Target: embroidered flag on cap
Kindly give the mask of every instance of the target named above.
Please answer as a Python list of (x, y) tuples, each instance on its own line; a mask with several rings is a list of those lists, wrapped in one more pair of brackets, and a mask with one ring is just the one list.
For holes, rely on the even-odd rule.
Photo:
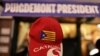
[(62, 39), (63, 35), (62, 30), (59, 23), (56, 19), (49, 17), (40, 17), (42, 18), (38, 18), (34, 23), (32, 23), (29, 34), (30, 38), (29, 49), (29, 56), (61, 56), (62, 54), (62, 50), (61, 45), (62, 47), (61, 43), (62, 45)]
[(51, 41), (55, 41), (56, 39), (56, 33), (52, 31), (49, 31), (43, 30), (41, 34), (41, 40)]

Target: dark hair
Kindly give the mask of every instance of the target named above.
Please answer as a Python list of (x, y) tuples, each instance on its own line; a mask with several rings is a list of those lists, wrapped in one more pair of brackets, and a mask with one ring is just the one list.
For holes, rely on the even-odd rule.
[(95, 43), (96, 48), (100, 49), (100, 40), (99, 38), (96, 42), (96, 45)]

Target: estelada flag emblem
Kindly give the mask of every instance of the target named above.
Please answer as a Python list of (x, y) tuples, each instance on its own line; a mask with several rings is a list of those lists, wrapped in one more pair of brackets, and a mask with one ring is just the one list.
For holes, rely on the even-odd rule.
[(52, 31), (43, 30), (41, 36), (41, 40), (50, 41), (55, 41), (56, 39), (56, 33)]

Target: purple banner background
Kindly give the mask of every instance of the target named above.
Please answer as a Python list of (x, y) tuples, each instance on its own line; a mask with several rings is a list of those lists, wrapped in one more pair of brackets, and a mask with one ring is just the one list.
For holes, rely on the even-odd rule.
[[(48, 2), (45, 0), (25, 0), (24, 1), (23, 3), (25, 3), (27, 2), (25, 1), (29, 1), (27, 3), (30, 3), (30, 2), (33, 3), (49, 3), (60, 4), (73, 4), (86, 5), (95, 5), (99, 7), (98, 10), (99, 10), (99, 14), (67, 14), (59, 13), (61, 14), (55, 13), (8, 13), (10, 12), (5, 13), (3, 10), (2, 15), (5, 16), (33, 16), (31, 17), (36, 16), (34, 17), (43, 16), (58, 16), (62, 17), (63, 15), (63, 17), (67, 16), (72, 17), (100, 17), (100, 4), (98, 3), (85, 3), (71, 2), (64, 2), (67, 0), (48, 0)], [(3, 0), (4, 2), (4, 6), (5, 4), (6, 3), (22, 3), (22, 1), (24, 0)], [(44, 1), (45, 1), (46, 2), (44, 2)], [(60, 2), (61, 1), (63, 2)], [(5, 8), (4, 9), (5, 11)]]

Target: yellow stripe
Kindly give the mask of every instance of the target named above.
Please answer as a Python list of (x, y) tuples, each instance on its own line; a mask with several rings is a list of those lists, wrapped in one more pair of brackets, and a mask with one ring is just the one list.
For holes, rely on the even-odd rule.
[(41, 39), (44, 40), (56, 40), (54, 39)]
[(51, 37), (55, 38), (55, 36), (48, 36), (47, 34), (47, 37), (51, 38), (49, 37), (53, 38)]
[(50, 39), (46, 38), (41, 40), (46, 40), (44, 39), (49, 40), (56, 40), (54, 39)]
[(45, 39), (57, 39), (55, 38), (42, 38)]
[(56, 40), (48, 39), (41, 39), (44, 40), (54, 41)]
[(50, 34), (55, 34), (55, 32), (51, 31), (47, 31), (43, 30), (43, 32)]

